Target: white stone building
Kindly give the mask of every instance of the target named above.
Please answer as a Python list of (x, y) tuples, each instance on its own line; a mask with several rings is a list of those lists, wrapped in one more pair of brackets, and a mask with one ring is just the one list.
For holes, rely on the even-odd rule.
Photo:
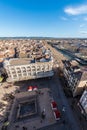
[(6, 60), (5, 60), (3, 64), (4, 64), (4, 68), (6, 69), (8, 76), (7, 81), (9, 82), (13, 82), (25, 80), (32, 79), (47, 77), (53, 76), (54, 72), (53, 71), (53, 60), (48, 61), (44, 62), (38, 62), (32, 63), (30, 59), (29, 61), (29, 58), (12, 58), (14, 59)]
[(78, 104), (81, 110), (81, 112), (87, 119), (87, 90), (85, 90), (82, 95), (80, 99)]
[(73, 95), (74, 98), (76, 96), (82, 94), (83, 91), (86, 86), (87, 80), (87, 71), (85, 69), (83, 70), (77, 65), (75, 65), (77, 64), (73, 62), (73, 63), (69, 61), (64, 61), (64, 65), (63, 70), (64, 76), (67, 82), (68, 86), (70, 89)]

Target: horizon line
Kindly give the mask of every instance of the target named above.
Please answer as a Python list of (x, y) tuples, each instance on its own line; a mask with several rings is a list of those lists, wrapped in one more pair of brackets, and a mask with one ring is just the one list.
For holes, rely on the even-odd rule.
[(60, 39), (64, 38), (63, 39), (65, 38), (66, 39), (70, 39), (74, 38), (75, 40), (75, 38), (80, 39), (87, 39), (87, 37), (56, 37), (44, 36), (0, 36), (0, 38), (47, 38)]

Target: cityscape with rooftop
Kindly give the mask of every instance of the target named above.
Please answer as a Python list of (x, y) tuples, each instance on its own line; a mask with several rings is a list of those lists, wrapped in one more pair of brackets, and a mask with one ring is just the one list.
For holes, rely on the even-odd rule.
[(23, 0), (1, 0), (0, 3), (0, 66), (0, 130), (87, 130), (87, 32), (87, 2), (84, 0), (70, 1), (64, 0), (59, 2), (58, 0), (31, 0), (33, 1)]

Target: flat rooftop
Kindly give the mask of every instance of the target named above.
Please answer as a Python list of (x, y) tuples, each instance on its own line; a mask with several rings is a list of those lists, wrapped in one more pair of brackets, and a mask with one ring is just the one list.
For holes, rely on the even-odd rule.
[(12, 66), (17, 65), (28, 65), (34, 63), (38, 63), (38, 64), (43, 62), (48, 62), (52, 60), (46, 60), (44, 61), (44, 60), (40, 62), (38, 61), (34, 61), (33, 59), (27, 58), (19, 58), (15, 59), (17, 58), (13, 58), (9, 60), (10, 65)]
[(14, 58), (9, 60), (10, 65), (21, 65), (30, 64), (31, 63), (31, 59), (27, 58), (16, 58), (18, 59)]

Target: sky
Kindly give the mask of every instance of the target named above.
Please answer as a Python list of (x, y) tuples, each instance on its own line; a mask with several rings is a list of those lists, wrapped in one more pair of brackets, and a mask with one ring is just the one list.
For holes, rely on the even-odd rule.
[(28, 36), (45, 37), (87, 37), (87, 0), (0, 0), (0, 37), (8, 37), (25, 36), (30, 37)]

